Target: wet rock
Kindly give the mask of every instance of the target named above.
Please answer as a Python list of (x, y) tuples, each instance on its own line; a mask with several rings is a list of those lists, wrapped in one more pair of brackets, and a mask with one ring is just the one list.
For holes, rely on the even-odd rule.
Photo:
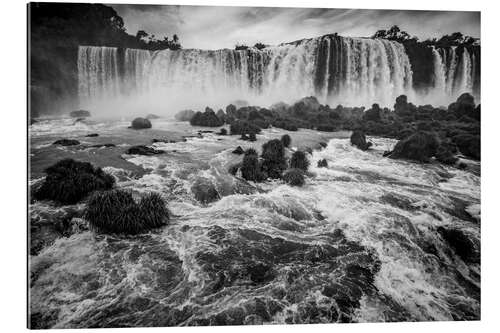
[(446, 227), (438, 227), (437, 230), (438, 232), (454, 250), (456, 254), (466, 262), (471, 263), (480, 263), (480, 249), (479, 244), (476, 244), (471, 235), (469, 235), (463, 230)]
[(288, 184), (292, 186), (303, 186), (305, 183), (304, 175), (304, 171), (301, 169), (296, 168), (294, 169), (288, 169), (283, 175), (283, 180)]
[(129, 148), (126, 152), (127, 154), (134, 155), (144, 155), (149, 156), (159, 154), (163, 154), (166, 152), (162, 150), (157, 150), (153, 148), (141, 145), (136, 145), (138, 146), (133, 146)]
[(371, 142), (366, 142), (366, 137), (363, 131), (359, 130), (355, 130), (351, 135), (350, 140), (351, 144), (355, 145), (358, 149), (362, 150), (366, 150), (372, 145)]
[(183, 110), (181, 111), (180, 111), (174, 116), (176, 120), (181, 121), (190, 121), (196, 113), (195, 111), (191, 110)]
[(227, 130), (224, 128), (222, 128), (219, 133), (216, 134), (221, 135), (223, 135), (224, 136), (228, 134)]
[(152, 125), (150, 121), (148, 119), (139, 117), (137, 118), (135, 118), (132, 122), (130, 128), (135, 129), (148, 129), (152, 127)]
[(186, 142), (188, 138), (184, 137), (183, 138), (179, 140), (175, 139), (163, 138), (154, 138), (152, 139), (152, 143), (169, 143)]
[(87, 134), (86, 137), (97, 137), (100, 135), (97, 133), (90, 133), (92, 134)]
[(89, 111), (85, 110), (73, 110), (75, 111), (71, 111), (69, 115), (73, 118), (83, 118), (90, 117), (91, 115), (91, 113)]
[(451, 165), (455, 164), (458, 160), (458, 158), (446, 147), (442, 145), (440, 145), (437, 150), (435, 156), (438, 161), (444, 164)]
[(112, 143), (105, 143), (103, 144), (98, 144), (92, 145), (89, 147), (96, 148), (107, 148), (116, 147), (116, 145)]
[(435, 156), (439, 143), (437, 137), (432, 133), (420, 131), (413, 134), (409, 137), (405, 139), (401, 140), (397, 143), (389, 157), (395, 159), (406, 159), (413, 160), (419, 162), (429, 162), (431, 157)]
[(53, 141), (53, 145), (69, 146), (78, 145), (81, 143), (77, 140), (73, 139), (61, 139), (54, 142)]
[(198, 178), (194, 183), (191, 188), (191, 190), (195, 197), (195, 199), (201, 203), (206, 204), (219, 200), (220, 196), (215, 186), (209, 179), (205, 178)]
[(234, 154), (240, 155), (245, 153), (244, 152), (244, 151), (241, 146), (239, 146), (233, 151), (231, 152)]
[(247, 273), (251, 281), (255, 283), (260, 283), (268, 281), (273, 279), (274, 277), (271, 266), (263, 263), (252, 263), (254, 264), (250, 264), (247, 268)]

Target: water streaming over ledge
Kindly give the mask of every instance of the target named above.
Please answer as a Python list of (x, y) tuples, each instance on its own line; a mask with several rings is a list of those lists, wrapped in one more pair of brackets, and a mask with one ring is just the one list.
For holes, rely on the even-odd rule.
[(244, 99), (259, 105), (269, 105), (278, 101), (292, 102), (304, 96), (314, 95), (323, 103), (351, 105), (370, 105), (375, 102), (388, 106), (393, 104), (396, 97), (402, 94), (413, 96), (412, 73), (409, 59), (402, 44), (388, 40), (359, 38), (349, 38), (332, 35), (320, 37), (263, 49), (233, 50), (226, 49), (213, 51), (193, 49), (175, 51), (167, 50), (153, 52), (145, 50), (128, 49), (122, 50), (106, 47), (80, 46), (78, 55), (79, 91), (81, 107), (91, 107), (114, 99), (123, 100), (129, 98), (131, 103), (162, 104), (172, 103), (177, 107), (193, 107), (193, 104), (223, 106), (235, 99)]

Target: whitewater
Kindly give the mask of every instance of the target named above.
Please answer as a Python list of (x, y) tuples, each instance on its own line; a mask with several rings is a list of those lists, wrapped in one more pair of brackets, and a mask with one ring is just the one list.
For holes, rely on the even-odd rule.
[[(348, 132), (324, 133), (304, 129), (294, 132), (266, 128), (255, 142), (241, 141), (235, 136), (220, 136), (213, 133), (197, 134), (203, 129), (165, 118), (152, 120), (153, 129), (145, 131), (127, 130), (130, 119), (77, 122), (67, 119), (42, 120), (30, 126), (31, 184), (43, 180), (43, 168), (62, 157), (89, 160), (116, 178), (118, 188), (131, 190), (135, 195), (151, 191), (159, 193), (168, 203), (172, 218), (168, 226), (139, 236), (102, 235), (84, 228), (56, 241), (30, 257), (30, 313), (42, 326), (54, 328), (253, 324), (449, 320), (480, 320), (480, 262), (466, 262), (454, 252), (438, 231), (440, 227), (458, 229), (479, 247), (480, 233), (480, 174), (438, 164), (421, 164), (383, 158), (381, 154), (395, 145), (395, 140), (372, 137), (373, 149), (362, 152), (350, 144)], [(236, 146), (259, 148), (266, 141), (286, 133), (292, 136), (292, 144), (286, 155), (297, 149), (314, 148), (307, 156), (311, 164), (304, 188), (291, 187), (278, 180), (256, 184), (228, 174), (227, 168), (242, 158), (231, 153)], [(193, 192), (193, 184), (201, 179), (216, 188), (220, 199), (208, 204), (198, 203)], [(124, 154), (125, 146), (146, 144), (165, 151), (163, 155), (141, 156)], [(64, 209), (82, 207), (58, 207), (46, 202), (35, 202), (29, 208), (32, 219)], [(81, 146), (57, 147), (49, 144), (61, 136), (80, 140)], [(117, 147), (91, 148), (91, 144), (113, 142)], [(171, 138), (173, 142), (151, 144), (151, 138)], [(328, 160), (328, 168), (315, 167), (320, 159)], [(325, 149), (316, 144), (322, 141), (327, 143)], [(85, 137), (97, 131), (100, 137)]]

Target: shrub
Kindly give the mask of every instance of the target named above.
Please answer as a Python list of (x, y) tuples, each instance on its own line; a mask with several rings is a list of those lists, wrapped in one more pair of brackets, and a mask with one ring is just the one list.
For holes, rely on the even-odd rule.
[(275, 139), (267, 142), (262, 146), (262, 153), (261, 157), (263, 158), (262, 166), (262, 170), (271, 178), (275, 179), (280, 178), (282, 173), (286, 168), (286, 161), (284, 151), (284, 147), (280, 139)]
[(152, 127), (151, 123), (148, 119), (139, 117), (140, 118), (136, 118), (132, 121), (131, 126), (132, 129), (147, 129)]
[(289, 169), (284, 173), (283, 178), (283, 180), (288, 184), (292, 186), (302, 186), (305, 184), (304, 173), (301, 169)]
[(272, 125), (277, 128), (279, 128), (290, 131), (298, 131), (298, 126), (290, 121), (286, 120), (276, 120), (278, 121), (274, 121)]
[(88, 221), (90, 226), (100, 232), (107, 233), (136, 234), (165, 225), (169, 219), (169, 212), (162, 197), (155, 193), (148, 194), (141, 199), (139, 203), (135, 202), (130, 192), (121, 190), (110, 190), (112, 191), (97, 192), (91, 196), (84, 211), (84, 218)]
[(291, 137), (287, 134), (286, 134), (281, 137), (281, 141), (284, 147), (289, 147), (291, 143)]
[(207, 107), (205, 111), (206, 112), (196, 112), (192, 118), (190, 119), (190, 123), (192, 126), (196, 126), (215, 127), (221, 126), (225, 123), (220, 119), (219, 119), (213, 110)]
[(350, 138), (351, 144), (355, 145), (357, 147), (362, 150), (366, 150), (371, 146), (371, 142), (366, 143), (366, 138), (365, 133), (359, 130), (354, 130)]
[(432, 133), (419, 131), (415, 133), (407, 138), (399, 141), (394, 148), (393, 152), (391, 153), (390, 158), (400, 159), (399, 158), (414, 160), (421, 162), (428, 162), (430, 158), (435, 155), (439, 144), (437, 137)]
[(328, 167), (328, 163), (326, 159), (322, 159), (317, 162), (317, 167), (320, 168), (324, 167)]
[(265, 180), (265, 176), (261, 170), (261, 166), (258, 159), (258, 155), (256, 154), (255, 150), (249, 150), (245, 154), (241, 166), (242, 177), (247, 180), (252, 181), (259, 182)]
[(309, 166), (309, 161), (307, 158), (305, 153), (301, 151), (297, 151), (292, 154), (292, 156), (290, 162), (290, 168), (295, 168), (303, 170), (303, 171), (307, 171), (307, 170)]
[(251, 123), (247, 121), (239, 120), (232, 122), (230, 126), (230, 131), (231, 135), (246, 134), (254, 133), (257, 134), (261, 132), (261, 128), (256, 125)]
[(227, 131), (225, 128), (221, 128), (220, 133), (219, 131), (219, 135), (227, 135), (228, 132)]
[(445, 164), (451, 165), (455, 164), (458, 160), (454, 155), (446, 146), (442, 145), (440, 145), (437, 149), (435, 156), (438, 161)]
[(103, 172), (101, 168), (95, 168), (89, 163), (76, 161), (72, 159), (65, 159), (58, 162), (45, 170), (47, 174), (42, 186), (33, 193), (35, 199), (40, 200), (53, 200), (63, 204), (75, 204), (81, 200), (94, 190), (106, 190), (112, 188), (115, 182), (112, 176)]
[(476, 160), (480, 160), (481, 156), (480, 145), (480, 135), (461, 134), (455, 136), (452, 138), (458, 147), (461, 153)]

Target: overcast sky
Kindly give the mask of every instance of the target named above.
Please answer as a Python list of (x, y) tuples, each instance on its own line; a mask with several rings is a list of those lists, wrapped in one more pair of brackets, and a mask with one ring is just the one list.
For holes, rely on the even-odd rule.
[(457, 31), (475, 37), (480, 37), (480, 12), (463, 12), (388, 10), (325, 9), (305, 8), (238, 7), (144, 5), (111, 5), (124, 20), (127, 33), (134, 34), (139, 30), (144, 30), (159, 37), (171, 36), (175, 33), (179, 36), (183, 48), (217, 49), (222, 48), (232, 48), (238, 43), (252, 45), (259, 41), (268, 44), (277, 44), (336, 32), (344, 36), (358, 37), (369, 36), (379, 29), (386, 29), (395, 24), (405, 31), (422, 39), (437, 37)]

